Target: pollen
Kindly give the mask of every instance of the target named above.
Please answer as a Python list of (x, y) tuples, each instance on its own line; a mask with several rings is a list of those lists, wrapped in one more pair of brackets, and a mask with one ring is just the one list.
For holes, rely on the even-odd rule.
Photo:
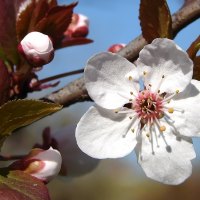
[(174, 109), (172, 108), (168, 108), (168, 112), (171, 113), (175, 112), (174, 111)]
[(162, 132), (166, 130), (166, 127), (164, 126), (160, 126), (160, 131)]

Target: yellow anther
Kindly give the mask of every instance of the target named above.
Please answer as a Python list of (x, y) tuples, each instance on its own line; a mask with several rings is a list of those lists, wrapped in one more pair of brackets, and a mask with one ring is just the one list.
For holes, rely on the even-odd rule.
[(143, 72), (144, 77), (147, 73), (146, 71), (143, 71)]
[(168, 108), (168, 112), (171, 113), (175, 112), (174, 111), (174, 109), (172, 108)]
[(180, 93), (179, 92), (179, 90), (176, 90), (176, 94)]
[(166, 127), (164, 126), (160, 126), (160, 131), (162, 132), (166, 130)]
[(130, 91), (130, 94), (133, 95), (133, 93), (134, 92)]
[(170, 100), (168, 100), (167, 102), (169, 105), (170, 101)]
[(128, 80), (129, 79), (130, 82), (133, 78), (132, 76), (129, 76)]
[(159, 118), (160, 119), (164, 117), (164, 114), (163, 113), (159, 113), (158, 119)]
[(149, 138), (150, 136), (147, 132), (146, 136)]
[(134, 133), (135, 130), (133, 129), (130, 130)]

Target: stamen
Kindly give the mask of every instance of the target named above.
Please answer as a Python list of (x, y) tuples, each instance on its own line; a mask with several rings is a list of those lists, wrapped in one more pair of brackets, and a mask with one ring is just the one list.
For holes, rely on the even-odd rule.
[(167, 129), (166, 128), (165, 126), (160, 126), (160, 131), (163, 132)]
[(129, 81), (133, 80), (133, 78), (134, 77), (130, 76), (128, 77)]
[(171, 113), (175, 112), (174, 111), (174, 109), (172, 108), (168, 108), (168, 112)]
[(143, 72), (144, 77), (147, 73), (146, 71), (143, 71)]

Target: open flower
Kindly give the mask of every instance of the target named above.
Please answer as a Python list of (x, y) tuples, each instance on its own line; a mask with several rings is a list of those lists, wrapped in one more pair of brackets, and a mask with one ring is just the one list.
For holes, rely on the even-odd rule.
[(179, 184), (191, 175), (192, 169), (191, 160), (195, 158), (195, 154), (191, 138), (193, 136), (199, 136), (200, 126), (199, 120), (200, 116), (200, 95), (199, 93), (200, 85), (199, 81), (192, 80), (192, 75), (193, 65), (187, 54), (171, 40), (167, 39), (156, 39), (150, 44), (145, 46), (141, 52), (135, 66), (124, 58), (112, 53), (101, 53), (96, 55), (89, 60), (85, 69), (85, 79), (86, 87), (91, 98), (95, 101), (96, 105), (92, 106), (83, 116), (77, 126), (76, 133), (76, 140), (81, 150), (92, 157), (101, 159), (106, 158), (115, 158), (125, 156), (135, 149), (139, 163), (148, 177), (167, 184)]

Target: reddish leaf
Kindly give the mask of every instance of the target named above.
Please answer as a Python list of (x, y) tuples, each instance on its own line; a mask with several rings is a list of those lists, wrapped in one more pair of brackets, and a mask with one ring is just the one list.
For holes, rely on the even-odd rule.
[(73, 10), (73, 9), (77, 4), (78, 3), (73, 3), (67, 6), (59, 6), (53, 7), (43, 19), (39, 21), (35, 28), (35, 31), (38, 31), (48, 35), (53, 39), (54, 44), (56, 44), (63, 36), (64, 31), (66, 30), (69, 25), (71, 21)]
[(3, 0), (0, 4), (0, 28), (1, 26), (0, 33), (0, 49), (1, 55), (4, 54), (8, 60), (14, 64), (17, 64), (18, 62), (17, 44), (16, 40), (15, 21), (15, 9), (13, 1)]
[(149, 42), (156, 38), (172, 38), (172, 21), (171, 16), (166, 0), (141, 0), (140, 9), (140, 17), (139, 15), (142, 31), (143, 37)]
[(200, 48), (200, 36), (197, 37), (197, 38), (191, 45), (188, 49), (187, 52), (189, 56), (193, 61), (197, 53)]
[(35, 0), (30, 1), (22, 2), (19, 7), (19, 10), (17, 14), (16, 23), (16, 27), (18, 43), (21, 41), (28, 32), (29, 26), (31, 19), (34, 7), (35, 7)]
[(0, 199), (3, 200), (50, 200), (50, 199), (47, 187), (39, 180), (21, 171), (12, 171), (6, 176), (8, 177), (0, 176)]
[(199, 80), (200, 80), (200, 56), (198, 56), (194, 58), (193, 62), (194, 62), (193, 77), (194, 79)]
[(58, 48), (62, 48), (71, 46), (76, 45), (86, 44), (94, 42), (93, 41), (93, 40), (86, 38), (80, 37), (82, 38), (65, 38), (63, 39), (61, 44), (56, 47)]
[(0, 60), (0, 72), (1, 76), (0, 81), (0, 105), (1, 105), (7, 101), (9, 100), (10, 88), (10, 81), (11, 83), (10, 75), (7, 69), (7, 68), (4, 63)]

